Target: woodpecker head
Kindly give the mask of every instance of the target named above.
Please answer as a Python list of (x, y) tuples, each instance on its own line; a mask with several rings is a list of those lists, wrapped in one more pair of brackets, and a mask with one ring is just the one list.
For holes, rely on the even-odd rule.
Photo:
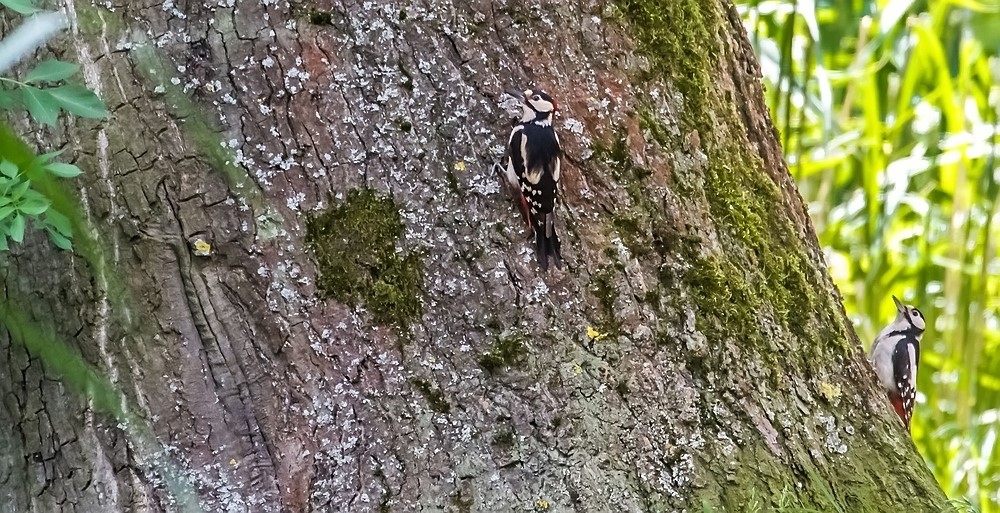
[(523, 91), (508, 90), (507, 93), (521, 101), (523, 111), (521, 121), (523, 122), (551, 120), (552, 113), (558, 108), (555, 100), (544, 91), (528, 89)]
[(917, 308), (903, 303), (893, 295), (892, 297), (897, 309), (897, 315), (892, 324), (896, 330), (904, 330), (911, 329), (921, 333), (925, 330), (926, 325), (924, 316)]

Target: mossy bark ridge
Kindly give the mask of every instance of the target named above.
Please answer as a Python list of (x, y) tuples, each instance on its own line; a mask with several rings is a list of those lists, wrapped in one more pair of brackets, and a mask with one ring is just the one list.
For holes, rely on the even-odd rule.
[[(737, 14), (728, 0), (499, 2), (365, 0), (334, 3), (226, 2), (123, 3), (111, 10), (80, 2), (66, 4), (74, 29), (50, 51), (83, 64), (84, 76), (114, 114), (106, 123), (71, 120), (44, 136), (52, 147), (65, 147), (86, 174), (78, 180), (81, 209), (97, 243), (74, 254), (56, 251), (39, 235), (5, 258), (5, 295), (33, 329), (9, 329), (0, 338), (9, 377), (0, 386), (4, 398), (0, 493), (14, 511), (740, 511), (939, 511), (946, 501), (878, 389), (829, 277), (802, 202), (788, 174), (763, 100), (758, 69)], [(564, 150), (558, 220), (565, 270), (540, 273), (515, 205), (505, 199), (490, 165), (500, 157), (510, 124), (499, 93), (513, 83), (542, 87), (560, 102), (556, 124)], [(192, 252), (191, 240), (210, 244), (210, 251)]]

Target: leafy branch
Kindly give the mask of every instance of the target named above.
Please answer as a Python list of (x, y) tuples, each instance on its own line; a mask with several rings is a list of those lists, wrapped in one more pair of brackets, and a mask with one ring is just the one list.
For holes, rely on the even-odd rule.
[[(43, 186), (53, 178), (74, 178), (82, 173), (76, 165), (52, 161), (61, 151), (36, 156), (19, 154), (8, 147), (0, 147), (0, 252), (9, 249), (7, 238), (21, 244), (29, 222), (34, 228), (44, 230), (55, 245), (66, 250), (71, 249), (72, 223), (68, 217), (53, 207), (53, 198), (45, 192), (52, 188)], [(100, 119), (108, 117), (108, 111), (98, 96), (85, 86), (69, 81), (79, 70), (79, 65), (49, 58), (39, 63), (19, 80), (13, 78), (0, 76), (0, 109), (8, 111), (27, 111), (31, 119), (42, 125), (55, 126), (61, 112), (85, 118)], [(23, 15), (33, 14), (38, 10), (31, 0), (0, 0), (0, 5)], [(22, 54), (29, 52), (29, 48), (22, 50)]]
[(42, 62), (28, 73), (22, 81), (0, 77), (0, 107), (9, 110), (24, 108), (36, 122), (51, 126), (55, 126), (60, 110), (82, 117), (96, 119), (107, 117), (108, 113), (103, 103), (94, 92), (81, 85), (69, 83), (53, 85), (66, 80), (78, 72), (78, 65), (62, 61), (51, 59)]

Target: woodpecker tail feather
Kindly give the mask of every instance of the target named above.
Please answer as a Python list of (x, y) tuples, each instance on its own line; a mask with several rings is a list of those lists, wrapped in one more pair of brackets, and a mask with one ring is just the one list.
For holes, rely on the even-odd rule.
[(560, 242), (555, 227), (555, 214), (554, 213), (543, 214), (539, 213), (534, 215), (535, 247), (537, 260), (543, 272), (548, 270), (549, 257), (553, 257), (556, 268), (561, 269), (562, 265), (560, 249)]

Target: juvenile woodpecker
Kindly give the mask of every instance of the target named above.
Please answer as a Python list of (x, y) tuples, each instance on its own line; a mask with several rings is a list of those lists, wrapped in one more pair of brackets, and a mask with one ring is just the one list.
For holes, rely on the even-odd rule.
[(892, 297), (897, 309), (897, 315), (891, 323), (881, 330), (874, 342), (871, 351), (871, 361), (881, 383), (888, 393), (890, 401), (908, 431), (916, 398), (916, 387), (917, 373), (920, 357), (920, 340), (925, 329), (925, 318), (917, 308), (904, 304), (894, 296)]
[(528, 89), (524, 91), (507, 91), (508, 94), (520, 100), (523, 112), (520, 121), (513, 126), (507, 147), (506, 178), (512, 187), (519, 191), (521, 204), (527, 223), (534, 230), (536, 258), (542, 270), (548, 270), (549, 257), (552, 257), (557, 268), (561, 266), (560, 244), (555, 226), (555, 207), (558, 183), (560, 178), (560, 145), (552, 124), (554, 113), (557, 109), (557, 102), (544, 91)]

